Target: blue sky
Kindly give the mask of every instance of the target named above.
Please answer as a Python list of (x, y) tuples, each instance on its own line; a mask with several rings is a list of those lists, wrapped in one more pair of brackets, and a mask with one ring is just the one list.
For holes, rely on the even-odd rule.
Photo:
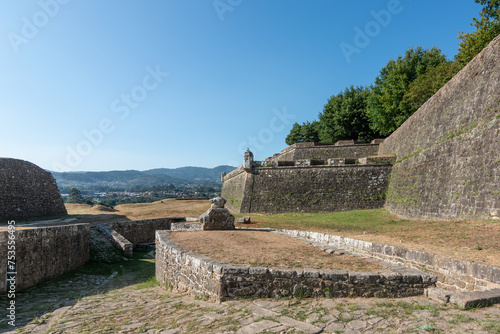
[(294, 123), (315, 120), (330, 96), (351, 85), (370, 85), (390, 58), (396, 58), (411, 46), (438, 47), (450, 58), (457, 54), (457, 31), (471, 31), (470, 23), (482, 8), (472, 0), (376, 0), (354, 1), (319, 0), (110, 0), (106, 1), (88, 0), (2, 0), (0, 15), (0, 115), (2, 129), (0, 156), (28, 160), (46, 169), (65, 171), (170, 168), (185, 166), (213, 167), (224, 164), (239, 165), (247, 146), (252, 149), (257, 160), (262, 160), (286, 147), (285, 138)]

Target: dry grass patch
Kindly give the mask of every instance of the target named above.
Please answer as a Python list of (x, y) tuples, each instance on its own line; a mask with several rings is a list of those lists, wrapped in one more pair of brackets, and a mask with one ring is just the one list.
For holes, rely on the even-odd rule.
[(265, 227), (314, 231), (344, 236), (367, 241), (425, 251), (435, 254), (473, 262), (482, 262), (494, 265), (500, 266), (500, 220), (447, 220), (437, 221), (413, 220), (400, 218), (382, 209), (328, 213), (305, 213), (267, 214), (251, 214), (252, 227)]
[(198, 254), (202, 254), (219, 261), (235, 264), (249, 264), (253, 266), (274, 267), (332, 269), (363, 272), (385, 270), (386, 268), (360, 258), (344, 255), (329, 254), (316, 247), (286, 236), (279, 235), (273, 232), (236, 230), (237, 231), (207, 231), (185, 232), (172, 232), (169, 237), (177, 244)]
[(189, 217), (193, 217), (197, 218), (209, 208), (210, 204), (208, 200), (185, 200), (165, 199), (165, 200), (149, 203), (126, 204), (118, 205), (113, 208), (105, 207), (101, 205), (74, 204), (66, 203), (65, 205), (69, 215), (76, 216), (79, 218), (78, 222), (104, 223), (105, 222), (129, 220), (137, 220), (163, 218), (174, 216)]

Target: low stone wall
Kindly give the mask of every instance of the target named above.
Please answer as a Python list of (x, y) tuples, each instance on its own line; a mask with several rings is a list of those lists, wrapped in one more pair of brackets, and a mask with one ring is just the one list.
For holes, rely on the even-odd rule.
[(156, 231), (156, 277), (162, 287), (174, 289), (178, 292), (186, 292), (192, 295), (205, 297), (213, 301), (252, 297), (256, 298), (285, 297), (295, 296), (300, 297), (317, 297), (321, 296), (330, 297), (402, 297), (422, 295), (425, 288), (434, 286), (437, 277), (414, 270), (404, 270), (400, 272), (388, 270), (378, 273), (364, 273), (335, 270), (320, 270), (312, 269), (252, 267), (248, 265), (233, 265), (219, 262), (201, 255), (197, 255), (182, 248), (170, 240), (168, 231)]
[[(16, 291), (32, 286), (42, 281), (52, 279), (72, 270), (84, 265), (90, 258), (90, 224), (77, 224), (75, 225), (69, 225), (18, 230), (14, 232), (15, 237), (16, 277)], [(0, 231), (0, 238), (0, 290), (0, 294), (5, 294), (8, 288), (5, 280), (7, 273), (7, 258), (9, 231)]]
[(118, 222), (106, 224), (112, 229), (117, 232), (133, 244), (134, 248), (138, 243), (151, 242), (155, 242), (155, 232), (158, 230), (170, 230), (171, 226), (171, 223), (185, 221), (185, 218), (177, 217), (170, 217), (168, 218), (164, 218), (144, 220)]
[(192, 295), (199, 296), (205, 296), (214, 301), (221, 301), (221, 286), (220, 279), (222, 275), (222, 265), (219, 263), (206, 257), (189, 253), (171, 241), (168, 236), (170, 232), (166, 231), (156, 231), (156, 278), (162, 287), (169, 289), (174, 289), (180, 292), (187, 292)]
[(500, 288), (500, 268), (495, 266), (479, 263), (463, 261), (440, 256), (421, 251), (412, 250), (395, 246), (391, 246), (322, 233), (306, 231), (288, 230), (279, 230), (279, 232), (295, 237), (306, 238), (329, 245), (335, 245), (358, 254), (362, 254), (385, 261), (399, 264), (427, 272), (438, 276), (437, 286), (454, 291), (474, 291)]

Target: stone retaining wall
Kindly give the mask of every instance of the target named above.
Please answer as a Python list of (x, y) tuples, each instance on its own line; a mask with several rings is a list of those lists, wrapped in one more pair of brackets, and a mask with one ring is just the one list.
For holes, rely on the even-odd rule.
[(334, 270), (321, 270), (311, 269), (251, 267), (247, 265), (234, 265), (220, 262), (185, 250), (170, 240), (168, 231), (156, 231), (156, 278), (164, 288), (168, 288), (217, 301), (240, 298), (247, 298), (292, 297), (317, 297), (321, 296), (330, 297), (402, 297), (422, 295), (425, 288), (434, 286), (437, 277), (414, 270), (393, 271), (389, 270), (378, 273), (363, 273)]
[(139, 243), (148, 242), (155, 242), (155, 232), (158, 230), (170, 230), (172, 222), (176, 222), (185, 221), (185, 218), (175, 217), (171, 217), (169, 218), (163, 218), (143, 220), (118, 222), (106, 224), (111, 227), (110, 228), (118, 233), (132, 243), (134, 247)]
[(440, 256), (421, 251), (412, 250), (395, 246), (391, 246), (322, 233), (306, 231), (288, 230), (279, 230), (279, 232), (287, 234), (294, 237), (306, 238), (326, 244), (335, 245), (358, 254), (362, 254), (385, 261), (399, 264), (427, 272), (438, 276), (437, 286), (454, 291), (473, 291), (500, 288), (500, 268), (495, 266), (479, 263), (463, 261)]
[[(70, 225), (18, 230), (14, 232), (15, 238), (16, 276), (16, 291), (32, 286), (42, 281), (46, 280), (53, 279), (67, 272), (84, 265), (90, 258), (90, 224), (78, 224)], [(6, 275), (7, 271), (8, 231), (0, 231), (0, 294), (4, 294), (7, 292)]]

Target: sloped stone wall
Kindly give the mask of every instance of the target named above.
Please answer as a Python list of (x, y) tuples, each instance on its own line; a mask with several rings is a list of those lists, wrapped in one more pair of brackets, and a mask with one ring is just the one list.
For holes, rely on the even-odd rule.
[(16, 159), (4, 158), (0, 158), (0, 219), (4, 220), (11, 219), (20, 219), (66, 215), (67, 212), (56, 183), (54, 179), (50, 173), (31, 163), (26, 161)]
[(500, 35), (416, 112), (399, 128), (381, 144), (379, 154), (397, 154), (397, 162), (392, 169), (391, 180), (388, 191), (386, 209), (403, 217), (431, 219), (499, 218), (500, 212)]
[[(232, 185), (224, 183), (222, 196), (230, 203), (234, 199), (238, 200), (243, 193), (238, 213), (253, 213), (257, 212), (268, 213), (295, 212), (328, 212), (380, 208), (384, 206), (388, 180), (391, 169), (391, 165), (354, 165), (352, 166), (319, 166), (297, 167), (257, 168), (250, 173), (245, 173), (244, 189), (240, 186), (235, 196), (229, 190)], [(243, 185), (243, 176), (240, 177), (239, 185)]]

